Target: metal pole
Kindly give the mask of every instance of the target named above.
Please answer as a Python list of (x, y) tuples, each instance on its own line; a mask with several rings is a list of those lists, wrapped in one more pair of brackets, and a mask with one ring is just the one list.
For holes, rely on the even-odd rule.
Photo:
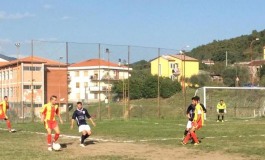
[(110, 64), (109, 58), (109, 54), (110, 52), (108, 48), (106, 48), (106, 51), (108, 59), (108, 80), (107, 78), (108, 82), (107, 90), (108, 100), (108, 105), (107, 103), (108, 107), (107, 105), (108, 109), (108, 118), (111, 119), (110, 106), (110, 98), (111, 100), (110, 95), (110, 67), (109, 62)]
[[(58, 94), (59, 100), (59, 109), (61, 106), (61, 83), (59, 83), (59, 96)], [(59, 57), (59, 71), (58, 75), (61, 77), (62, 76), (60, 76), (62, 72), (61, 71), (61, 59), (63, 59), (63, 57)]]
[(32, 114), (31, 118), (31, 122), (34, 122), (35, 113), (34, 112), (34, 106), (33, 101), (34, 97), (33, 96), (34, 93), (33, 90), (34, 92), (33, 88), (34, 90), (33, 83), (33, 40), (31, 44), (32, 44), (32, 48), (31, 63), (31, 114)]
[(99, 106), (98, 112), (99, 116), (99, 120), (101, 120), (101, 104), (100, 97), (101, 93), (100, 95), (101, 83), (100, 84), (101, 80), (100, 82), (101, 75), (100, 68), (101, 63), (100, 65), (101, 57), (101, 53), (100, 55), (101, 50), (101, 46), (102, 45), (98, 44), (98, 53), (99, 61), (98, 68), (99, 66), (98, 70), (99, 72), (98, 73), (98, 77), (95, 78), (98, 78), (99, 82), (99, 90), (98, 94)]
[[(125, 120), (126, 117), (126, 108), (125, 93), (125, 88), (124, 77), (125, 73), (124, 75), (125, 70), (123, 70), (123, 74), (122, 85), (123, 99), (122, 100), (124, 104), (123, 109), (123, 116)], [(123, 67), (122, 65), (123, 69), (126, 64), (125, 60), (123, 60), (122, 64), (123, 62)]]
[(226, 52), (226, 68), (227, 66), (227, 50)]
[[(18, 106), (19, 97), (18, 99), (19, 95), (19, 80), (18, 82), (19, 76), (18, 77), (19, 71), (19, 66), (18, 68), (19, 64), (19, 51), (20, 43), (15, 43), (15, 45), (17, 49), (17, 85), (16, 89), (17, 87), (16, 92), (17, 104), (16, 111), (18, 115), (18, 110), (19, 104)], [(22, 120), (24, 124), (24, 116), (23, 107), (22, 109)], [(16, 118), (16, 121), (18, 121), (18, 118)]]
[(130, 65), (130, 46), (128, 46), (128, 67), (127, 65), (128, 69), (128, 79), (127, 77), (128, 81), (128, 85), (127, 90), (128, 88), (128, 95), (127, 93), (128, 99), (128, 103), (127, 104), (129, 109), (128, 112), (128, 116), (130, 120), (130, 77), (129, 79), (130, 75), (129, 77), (130, 73), (129, 71)]
[(185, 67), (186, 63), (185, 63), (186, 61), (185, 57), (186, 59), (185, 54), (185, 52), (183, 52), (184, 56), (184, 101), (185, 111), (186, 109), (186, 92), (185, 79), (186, 78), (185, 75)]
[(69, 52), (68, 47), (68, 42), (66, 42), (66, 63), (67, 67), (66, 65), (67, 79), (67, 87), (66, 85), (67, 89), (67, 93), (66, 104), (66, 122), (69, 122), (69, 109), (68, 104), (69, 106), (68, 102), (69, 94), (68, 81), (69, 83), (68, 79), (70, 75), (68, 75), (68, 67), (69, 63), (68, 58), (68, 50)]
[(160, 111), (160, 71), (159, 73), (160, 69), (160, 48), (158, 48), (158, 77), (157, 88), (157, 92), (158, 96), (157, 94), (157, 101), (158, 113), (158, 117), (159, 119), (161, 114)]

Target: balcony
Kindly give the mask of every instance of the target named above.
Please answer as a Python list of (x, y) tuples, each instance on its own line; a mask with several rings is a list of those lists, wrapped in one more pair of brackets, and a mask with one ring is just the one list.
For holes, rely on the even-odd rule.
[(120, 77), (116, 76), (112, 76), (104, 75), (101, 79), (97, 76), (90, 76), (91, 81), (109, 81), (107, 80), (113, 81), (122, 80), (118, 78)]
[(179, 76), (180, 75), (180, 71), (177, 69), (172, 69), (172, 74), (175, 76)]
[[(99, 92), (108, 91), (108, 87), (106, 86), (99, 86), (101, 87), (97, 86), (90, 86), (89, 88), (90, 92)], [(110, 90), (111, 92), (111, 89)]]

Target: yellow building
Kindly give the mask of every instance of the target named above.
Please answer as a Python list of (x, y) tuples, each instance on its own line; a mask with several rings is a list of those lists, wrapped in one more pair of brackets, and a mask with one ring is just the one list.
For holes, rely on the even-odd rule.
[(199, 62), (197, 59), (184, 55), (163, 55), (151, 61), (151, 74), (154, 75), (158, 75), (162, 77), (168, 77), (172, 79), (173, 80), (177, 79), (176, 80), (180, 81), (182, 77), (189, 78), (193, 75), (197, 75), (199, 72)]

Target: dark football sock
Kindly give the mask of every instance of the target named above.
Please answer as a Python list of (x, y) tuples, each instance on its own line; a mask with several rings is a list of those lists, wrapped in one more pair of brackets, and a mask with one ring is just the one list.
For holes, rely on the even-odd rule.
[(85, 139), (85, 136), (87, 135), (82, 135), (81, 138), (81, 144), (83, 144)]
[(184, 132), (184, 136), (186, 136), (188, 132), (186, 129)]
[(85, 139), (89, 137), (91, 135), (86, 134), (85, 137)]

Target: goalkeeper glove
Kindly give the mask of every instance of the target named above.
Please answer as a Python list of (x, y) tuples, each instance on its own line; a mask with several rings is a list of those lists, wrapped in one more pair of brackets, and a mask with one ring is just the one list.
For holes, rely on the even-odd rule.
[(224, 113), (227, 113), (225, 108)]
[(216, 113), (219, 113), (219, 109), (215, 110), (218, 112)]

